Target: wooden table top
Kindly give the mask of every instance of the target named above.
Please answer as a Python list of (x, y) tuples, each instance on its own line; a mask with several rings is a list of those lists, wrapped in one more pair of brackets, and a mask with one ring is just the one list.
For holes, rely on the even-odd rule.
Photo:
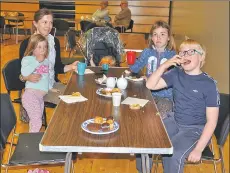
[[(164, 154), (170, 154), (173, 152), (173, 148), (162, 122), (160, 116), (156, 115), (157, 110), (150, 91), (145, 86), (145, 82), (128, 82), (128, 86), (124, 93), (124, 95), (121, 100), (122, 101), (127, 97), (135, 97), (150, 100), (144, 107), (139, 110), (131, 110), (128, 105), (121, 104), (119, 107), (113, 107), (111, 98), (106, 98), (96, 94), (96, 89), (103, 87), (95, 83), (95, 79), (102, 76), (101, 68), (97, 67), (90, 67), (90, 69), (97, 73), (93, 74), (85, 74), (84, 76), (80, 76), (73, 72), (64, 94), (70, 94), (73, 92), (79, 92), (88, 99), (87, 101), (70, 104), (61, 101), (57, 107), (47, 129), (39, 146), (41, 151), (79, 152), (115, 153), (141, 153)], [(98, 135), (90, 134), (82, 130), (81, 125), (84, 121), (94, 118), (96, 116), (100, 116), (104, 117), (113, 116), (115, 120), (119, 123), (119, 130), (114, 133), (103, 135)], [(123, 72), (124, 72), (125, 68), (110, 68), (108, 72), (107, 76), (115, 76), (120, 77)]]

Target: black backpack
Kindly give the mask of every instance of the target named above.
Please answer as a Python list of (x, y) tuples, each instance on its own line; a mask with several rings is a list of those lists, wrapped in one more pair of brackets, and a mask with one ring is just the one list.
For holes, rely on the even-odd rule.
[(118, 52), (114, 48), (112, 44), (103, 42), (97, 42), (95, 45), (94, 49), (93, 50), (94, 54), (93, 55), (93, 62), (94, 62), (96, 66), (98, 66), (101, 60), (104, 56), (110, 56), (114, 57), (114, 58), (116, 61), (117, 66), (120, 63), (117, 60)]

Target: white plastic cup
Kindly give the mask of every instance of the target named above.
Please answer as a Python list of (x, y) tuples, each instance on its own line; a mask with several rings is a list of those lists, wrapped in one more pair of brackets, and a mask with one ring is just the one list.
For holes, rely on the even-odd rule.
[(123, 94), (116, 92), (111, 94), (113, 95), (112, 96), (113, 106), (120, 106), (121, 100), (121, 95)]

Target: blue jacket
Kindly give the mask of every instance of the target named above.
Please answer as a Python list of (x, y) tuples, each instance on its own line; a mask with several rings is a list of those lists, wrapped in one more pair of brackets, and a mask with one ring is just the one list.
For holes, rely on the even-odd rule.
[[(156, 49), (151, 48), (147, 48), (143, 50), (143, 51), (136, 61), (134, 65), (130, 66), (130, 70), (135, 73), (138, 73), (145, 65), (146, 67), (146, 76), (149, 77), (152, 73), (154, 71), (163, 63), (174, 56), (177, 53), (173, 50), (167, 50), (167, 49), (163, 52), (159, 53)], [(167, 98), (172, 99), (172, 89), (170, 88), (168, 89), (162, 89), (158, 91), (152, 91), (152, 95), (155, 96)]]

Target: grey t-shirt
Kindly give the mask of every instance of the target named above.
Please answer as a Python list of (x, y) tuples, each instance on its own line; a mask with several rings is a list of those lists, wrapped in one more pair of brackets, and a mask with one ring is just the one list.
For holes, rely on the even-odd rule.
[(219, 97), (219, 93), (216, 85), (216, 81), (209, 76), (205, 73), (201, 73), (200, 75), (189, 75), (185, 73), (181, 68), (175, 68), (170, 71), (164, 74), (162, 77), (165, 81), (168, 87), (172, 86), (173, 92), (175, 119), (178, 124), (185, 125), (204, 125), (206, 122), (206, 107), (219, 107), (220, 101)]

